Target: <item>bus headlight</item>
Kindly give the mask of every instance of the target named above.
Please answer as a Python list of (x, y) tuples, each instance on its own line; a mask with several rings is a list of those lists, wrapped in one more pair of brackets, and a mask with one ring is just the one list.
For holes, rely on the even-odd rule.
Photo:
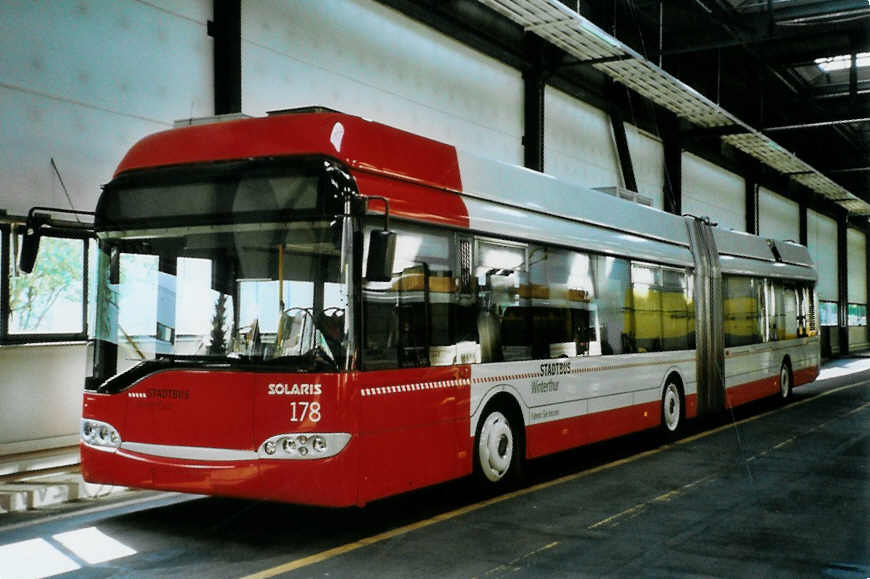
[(116, 428), (107, 423), (91, 419), (81, 419), (81, 440), (89, 446), (101, 449), (113, 450), (120, 447), (122, 440)]
[(299, 460), (327, 458), (336, 455), (344, 449), (352, 436), (347, 433), (306, 433), (302, 434), (282, 434), (271, 437), (262, 443), (257, 451), (260, 458)]

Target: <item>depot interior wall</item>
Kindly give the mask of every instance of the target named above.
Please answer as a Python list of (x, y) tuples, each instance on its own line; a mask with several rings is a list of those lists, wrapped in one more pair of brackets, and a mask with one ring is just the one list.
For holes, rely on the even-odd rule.
[(758, 195), (759, 227), (759, 235), (767, 238), (796, 241), (800, 241), (800, 208), (798, 203), (782, 196), (764, 187), (760, 187)]
[[(816, 266), (818, 278), (816, 286), (819, 301), (829, 301), (838, 302), (838, 291), (839, 285), (837, 259), (837, 224), (835, 220), (812, 210), (807, 210), (807, 246), (812, 259)], [(823, 339), (829, 341), (831, 353), (838, 354), (840, 350), (839, 345), (839, 332), (836, 326), (822, 327)]]
[(742, 231), (746, 230), (745, 182), (742, 177), (688, 152), (683, 152), (681, 160), (682, 195), (682, 213), (700, 216), (708, 216), (722, 228)]
[[(0, 51), (3, 75), (0, 91), (0, 208), (10, 215), (23, 215), (34, 205), (94, 210), (101, 186), (108, 181), (125, 151), (142, 136), (169, 127), (176, 118), (213, 115), (212, 39), (207, 36), (206, 24), (212, 15), (212, 0), (136, 0), (56, 2), (0, 1)], [(0, 453), (30, 440), (63, 441), (78, 432), (84, 367), (83, 344), (70, 346), (0, 347)], [(61, 176), (52, 168), (52, 158)]]
[(242, 108), (245, 113), (259, 116), (270, 110), (319, 105), (368, 118), (457, 146), (464, 150), (513, 164), (523, 164), (522, 138), (523, 131), (522, 82), (520, 72), (444, 36), (438, 32), (372, 0), (331, 0), (327, 2), (285, 2), (281, 0), (246, 0), (242, 2)]
[[(847, 231), (847, 274), (848, 280), (847, 291), (849, 304), (867, 305), (866, 235), (861, 231), (849, 227)], [(849, 351), (868, 348), (868, 343), (867, 325), (855, 325), (850, 322), (849, 333)]]
[(820, 300), (837, 301), (838, 297), (837, 242), (837, 225), (835, 220), (812, 210), (808, 210), (807, 221), (808, 249), (817, 269), (818, 277), (817, 286), (817, 292)]
[(601, 187), (615, 187), (621, 183), (617, 154), (613, 139), (610, 118), (604, 111), (578, 100), (548, 85), (545, 89), (544, 118), (544, 171), (562, 180), (592, 188)]
[(849, 303), (867, 304), (866, 236), (863, 232), (853, 228), (847, 228), (847, 265), (848, 283), (847, 290)]
[(637, 192), (651, 199), (654, 207), (664, 210), (664, 150), (662, 140), (630, 124), (625, 124), (626, 136), (631, 157), (632, 165), (637, 185)]
[(77, 444), (82, 401), (82, 389), (85, 375), (86, 345), (80, 344), (52, 344), (0, 347), (0, 367), (3, 377), (0, 381), (0, 456), (30, 452), (46, 448)]
[(58, 2), (15, 0), (0, 3), (0, 19), (3, 23), (0, 48), (3, 59), (3, 82), (0, 86), (0, 124), (3, 128), (0, 161), (0, 208), (11, 214), (24, 214), (32, 205), (71, 206), (49, 161), (54, 158), (75, 208), (93, 209), (102, 184), (107, 182), (125, 151), (142, 136), (171, 126), (173, 119), (213, 114), (212, 40), (206, 35), (206, 22), (211, 16), (211, 0), (160, 1), (144, 3), (133, 0)]

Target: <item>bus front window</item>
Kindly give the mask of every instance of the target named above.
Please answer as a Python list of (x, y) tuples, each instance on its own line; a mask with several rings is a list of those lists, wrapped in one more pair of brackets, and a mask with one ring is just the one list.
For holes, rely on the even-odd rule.
[(178, 227), (132, 231), (116, 231), (102, 237), (101, 246), (96, 339), (115, 346), (108, 348), (115, 358), (103, 375), (122, 371), (143, 360), (159, 358), (204, 358), (209, 361), (269, 364), (305, 371), (344, 370), (350, 361), (348, 283), (343, 270), (350, 259), (343, 259), (342, 218), (331, 221), (323, 220)]

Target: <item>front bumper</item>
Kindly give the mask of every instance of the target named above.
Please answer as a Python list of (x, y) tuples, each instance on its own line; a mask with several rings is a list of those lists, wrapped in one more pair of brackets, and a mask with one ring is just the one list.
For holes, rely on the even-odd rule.
[(87, 482), (125, 486), (138, 488), (278, 501), (310, 505), (340, 507), (358, 505), (356, 444), (353, 437), (342, 452), (329, 458), (310, 460), (286, 460), (262, 458), (251, 458), (239, 460), (185, 460), (145, 454), (122, 448), (111, 450), (96, 448), (80, 443), (82, 475)]

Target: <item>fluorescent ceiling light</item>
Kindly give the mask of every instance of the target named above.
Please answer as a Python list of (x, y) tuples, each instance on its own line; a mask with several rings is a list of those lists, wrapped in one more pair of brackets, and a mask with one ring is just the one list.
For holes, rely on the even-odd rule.
[[(851, 65), (851, 55), (841, 55), (833, 57), (815, 59), (815, 63), (825, 72), (829, 72), (848, 69)], [(870, 52), (857, 53), (857, 67), (863, 67), (870, 66)]]

